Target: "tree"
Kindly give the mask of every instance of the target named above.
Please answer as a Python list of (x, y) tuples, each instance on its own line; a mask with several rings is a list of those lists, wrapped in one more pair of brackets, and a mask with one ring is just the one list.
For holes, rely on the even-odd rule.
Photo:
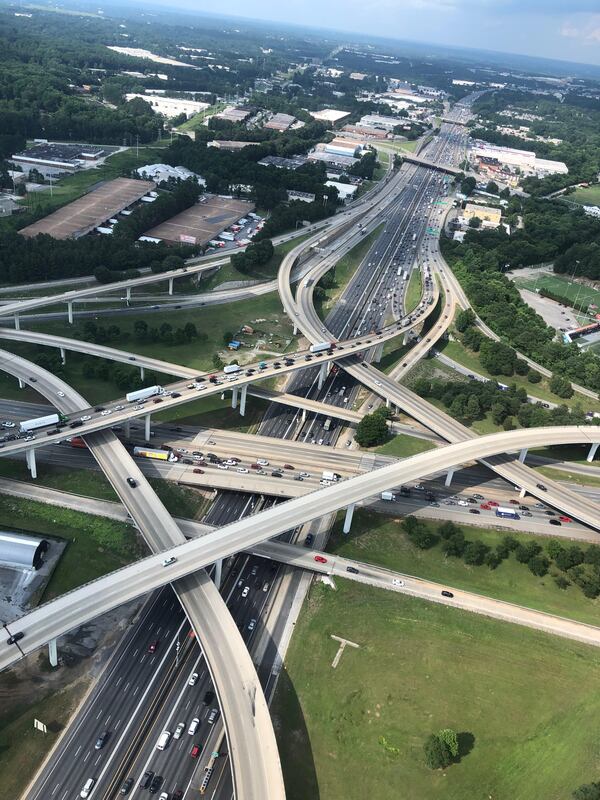
[(553, 374), (550, 380), (549, 385), (550, 390), (559, 397), (567, 399), (573, 396), (573, 387), (568, 379), (561, 375)]
[(486, 186), (486, 192), (494, 194), (498, 194), (499, 188), (497, 184), (493, 181), (489, 181), (487, 185)]
[(460, 188), (462, 193), (467, 196), (471, 194), (476, 187), (476, 179), (471, 176), (464, 178), (461, 182)]
[(470, 327), (465, 332), (462, 338), (464, 345), (474, 352), (479, 352), (484, 336), (476, 327)]
[(430, 734), (427, 738), (424, 744), (425, 762), (430, 769), (443, 769), (450, 765), (451, 761), (451, 755), (447, 745), (436, 734)]
[(385, 419), (379, 414), (373, 413), (364, 416), (358, 424), (355, 437), (358, 444), (363, 447), (370, 447), (384, 443), (388, 438), (389, 434), (387, 425)]
[(511, 347), (501, 342), (497, 342), (486, 338), (481, 344), (480, 355), (482, 365), (491, 375), (502, 375), (509, 376), (513, 375), (516, 359), (516, 353)]
[(547, 558), (542, 555), (536, 555), (531, 558), (527, 563), (528, 567), (533, 574), (539, 577), (542, 577), (547, 574), (550, 562)]
[(469, 308), (460, 311), (457, 315), (455, 321), (455, 326), (458, 331), (462, 333), (475, 324), (476, 316), (474, 312), (471, 308)]
[(465, 418), (472, 420), (478, 419), (481, 415), (481, 408), (480, 403), (478, 399), (475, 395), (470, 395), (467, 401), (465, 412)]
[(443, 729), (438, 732), (439, 739), (446, 745), (452, 757), (456, 758), (459, 753), (458, 737), (455, 731), (451, 729)]
[(600, 782), (593, 782), (595, 783), (580, 785), (572, 794), (573, 800), (600, 800)]
[(488, 553), (490, 548), (482, 542), (478, 541), (473, 541), (466, 544), (463, 554), (463, 558), (466, 564), (477, 566), (482, 565)]
[(468, 224), (470, 228), (477, 229), (481, 228), (481, 220), (478, 216), (474, 216), (469, 219), (469, 220)]
[(534, 369), (530, 369), (527, 374), (527, 379), (529, 383), (536, 384), (540, 382), (542, 377), (540, 373)]

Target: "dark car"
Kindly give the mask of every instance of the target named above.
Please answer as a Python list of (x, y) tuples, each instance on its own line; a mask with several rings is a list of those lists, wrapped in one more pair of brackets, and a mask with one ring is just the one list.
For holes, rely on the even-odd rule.
[(128, 795), (134, 783), (134, 779), (133, 778), (129, 778), (124, 781), (124, 782), (121, 787), (120, 792), (121, 795)]
[(70, 429), (71, 428), (75, 428), (79, 427), (83, 425), (83, 423), (81, 420), (77, 420), (69, 424)]
[(128, 485), (133, 488), (137, 487), (137, 481), (132, 477), (128, 477), (127, 480)]
[(7, 644), (10, 645), (15, 644), (19, 641), (24, 637), (24, 632), (20, 631), (8, 637)]
[(203, 699), (203, 701), (204, 705), (208, 705), (212, 703), (215, 697), (215, 693), (214, 692), (209, 690), (210, 691), (205, 692)]
[(471, 508), (470, 510), (469, 508), (469, 513), (478, 515), (480, 514), (480, 510), (475, 508)]
[(158, 792), (163, 782), (163, 777), (159, 775), (154, 775), (150, 784), (149, 789), (150, 793), (154, 794)]
[(547, 491), (547, 486), (546, 488), (544, 484), (539, 483), (535, 485), (537, 486), (537, 488), (543, 491)]
[(551, 518), (549, 521), (550, 524), (553, 525), (557, 526), (561, 526), (562, 524), (559, 520), (555, 518)]
[(95, 407), (94, 411), (97, 413), (101, 412), (105, 410), (105, 407), (100, 405), (100, 406)]
[(282, 473), (278, 471), (272, 471), (271, 474), (272, 477), (281, 478), (283, 477), (283, 473)]
[(441, 592), (442, 596), (450, 598), (453, 598), (454, 596), (452, 592), (446, 590), (442, 590)]
[(110, 735), (108, 731), (103, 731), (97, 739), (95, 743), (95, 749), (98, 750), (102, 749), (108, 740), (109, 736)]
[(172, 796), (172, 800), (182, 800), (184, 794), (182, 789), (176, 789)]
[(199, 468), (195, 468), (194, 470), (193, 468), (193, 473), (198, 474), (204, 474), (204, 470), (203, 470)]
[(356, 568), (352, 566), (347, 566), (346, 569), (347, 572), (355, 574), (359, 574), (359, 570)]
[(311, 547), (314, 541), (314, 534), (310, 533), (308, 533), (304, 541), (305, 546), (309, 547), (310, 545)]
[(158, 640), (154, 640), (149, 644), (147, 652), (153, 654), (155, 653), (158, 646)]
[(178, 392), (173, 392), (171, 395), (171, 396), (173, 399), (181, 397), (181, 394)]
[(149, 788), (154, 777), (154, 772), (150, 771), (146, 771), (140, 781), (140, 788), (145, 789)]

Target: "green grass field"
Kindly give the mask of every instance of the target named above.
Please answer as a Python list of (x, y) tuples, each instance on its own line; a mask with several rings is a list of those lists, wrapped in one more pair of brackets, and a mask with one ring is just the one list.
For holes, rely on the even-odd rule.
[(199, 112), (178, 126), (177, 130), (184, 132), (189, 131), (194, 131), (205, 126), (204, 124), (206, 119), (211, 116), (224, 110), (228, 105), (224, 102), (219, 102), (212, 106)]
[(587, 188), (578, 188), (571, 194), (567, 195), (567, 200), (587, 205), (600, 205), (600, 184), (596, 184)]
[[(551, 573), (542, 578), (535, 577), (526, 566), (516, 561), (513, 554), (493, 571), (486, 566), (469, 566), (461, 559), (444, 556), (440, 543), (428, 550), (420, 550), (411, 543), (405, 533), (400, 520), (390, 519), (364, 509), (355, 511), (350, 535), (342, 534), (342, 516), (336, 521), (328, 549), (346, 557), (373, 563), (398, 571), (432, 580), (443, 584), (597, 625), (600, 608), (600, 600), (591, 600), (585, 597), (580, 589), (572, 584), (565, 590), (558, 589)], [(480, 540), (494, 548), (508, 532), (482, 527), (462, 526), (466, 540)], [(521, 526), (517, 537), (524, 542), (537, 541), (545, 548), (549, 541), (548, 537), (535, 537), (522, 532)], [(433, 532), (437, 531), (440, 524), (434, 521), (423, 521), (424, 526)], [(550, 572), (559, 572), (554, 566)]]
[(586, 302), (600, 305), (600, 290), (592, 288), (570, 280), (567, 276), (556, 275), (540, 271), (537, 277), (517, 277), (514, 281), (517, 287), (527, 289), (534, 291), (542, 289), (555, 293), (573, 302), (577, 301), (579, 303)]
[(400, 434), (395, 436), (382, 446), (375, 448), (375, 452), (386, 455), (404, 458), (433, 449), (435, 446), (433, 442), (404, 434)]
[[(436, 604), (336, 579), (336, 591), (315, 583), (311, 589), (296, 627), (272, 708), (289, 800), (364, 800), (426, 800), (566, 800), (580, 783), (597, 779), (600, 747), (595, 733), (600, 706), (600, 650)], [(465, 752), (460, 761), (444, 771), (429, 771), (423, 761), (423, 742), (428, 735), (448, 726), (458, 732)], [(330, 667), (339, 645), (330, 638), (333, 633), (359, 644), (359, 649), (346, 648), (337, 669)]]
[(414, 268), (411, 272), (405, 296), (405, 311), (408, 313), (412, 312), (420, 302), (422, 293), (421, 274), (420, 270)]

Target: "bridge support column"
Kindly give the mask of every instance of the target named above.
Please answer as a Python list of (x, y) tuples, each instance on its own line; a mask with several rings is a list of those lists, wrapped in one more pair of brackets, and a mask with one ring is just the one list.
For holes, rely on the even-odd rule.
[(30, 472), (32, 479), (37, 479), (37, 470), (36, 463), (35, 450), (32, 448), (26, 451), (26, 460), (27, 466)]
[(21, 378), (18, 378), (18, 385), (20, 389), (22, 389), (26, 386), (25, 385)]
[(383, 354), (383, 343), (382, 343), (376, 348), (375, 353), (373, 358), (373, 362), (378, 363), (380, 362)]
[(293, 327), (293, 334), (295, 337), (298, 333), (298, 327), (296, 323), (297, 322), (294, 322)]
[(145, 378), (145, 370), (143, 366), (140, 366), (140, 377), (143, 382)]
[(219, 558), (214, 565), (215, 569), (214, 574), (214, 582), (217, 589), (221, 589), (223, 560)]
[(248, 384), (246, 384), (241, 388), (240, 403), (240, 415), (243, 416), (245, 415)]
[(70, 301), (67, 303), (68, 321), (69, 324), (73, 324), (73, 303), (74, 302)]
[(518, 459), (520, 463), (525, 463), (526, 455), (527, 457), (528, 449), (524, 448), (520, 451)]
[(124, 424), (124, 429), (125, 435), (129, 440), (131, 433), (131, 424), (129, 419), (127, 419)]
[(594, 458), (599, 446), (600, 446), (600, 443), (595, 443), (591, 445), (587, 458), (586, 457), (587, 462), (592, 462)]
[(318, 379), (318, 390), (322, 389), (323, 386), (328, 373), (328, 363), (322, 363), (320, 369)]
[(232, 390), (232, 406), (231, 404), (232, 409), (236, 409), (238, 404), (238, 391), (239, 393), (238, 387), (234, 387)]
[(454, 468), (450, 468), (447, 473), (444, 485), (448, 488), (451, 484), (455, 470)]
[(151, 414), (147, 414), (144, 418), (145, 426), (145, 441), (149, 443), (151, 436)]
[(20, 322), (19, 315), (20, 314), (16, 313), (14, 315), (14, 320), (15, 330), (20, 330)]
[(347, 534), (350, 532), (355, 506), (354, 502), (347, 507), (343, 527), (343, 533)]
[(521, 499), (525, 497), (526, 495), (526, 490), (525, 488), (521, 488), (519, 492), (519, 496)]
[(50, 665), (53, 667), (58, 667), (58, 661), (57, 640), (52, 638), (48, 645), (48, 653)]
[(302, 408), (302, 412), (301, 419), (303, 425), (306, 421), (307, 412), (305, 408), (303, 410)]
[(127, 287), (126, 290), (126, 300), (128, 304), (131, 299), (131, 287)]
[(388, 410), (391, 406), (391, 402), (389, 398), (389, 397), (385, 400), (386, 408), (388, 408)]
[(173, 291), (174, 277), (173, 279), (172, 277), (168, 279), (168, 293), (169, 295), (173, 295)]
[(408, 332), (406, 332), (403, 337), (403, 345), (405, 346), (409, 343), (411, 338)]
[(61, 346), (60, 351), (61, 362), (64, 366), (66, 363), (66, 352), (65, 348), (62, 348)]

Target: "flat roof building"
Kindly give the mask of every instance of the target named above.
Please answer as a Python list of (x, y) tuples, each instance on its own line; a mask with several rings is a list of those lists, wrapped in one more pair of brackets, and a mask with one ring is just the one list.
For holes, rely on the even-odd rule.
[(252, 109), (229, 106), (222, 111), (214, 115), (215, 118), (237, 123), (245, 121), (252, 113)]
[(403, 124), (403, 120), (389, 116), (374, 114), (368, 114), (360, 118), (360, 125), (369, 128), (373, 128), (390, 132), (395, 128)]
[(45, 142), (39, 142), (21, 152), (11, 156), (11, 161), (24, 167), (32, 168), (39, 167), (50, 167), (70, 171), (74, 171), (88, 166), (106, 154), (105, 147), (83, 144), (69, 144)]
[(333, 180), (327, 180), (325, 185), (336, 188), (338, 191), (339, 198), (345, 202), (349, 198), (353, 198), (358, 189), (358, 185), (345, 183)]
[(278, 156), (269, 155), (259, 161), (258, 164), (265, 166), (274, 166), (278, 168), (295, 170), (304, 165), (308, 159), (303, 155), (292, 156), (287, 158)]
[(282, 113), (275, 113), (264, 126), (265, 128), (282, 132), (287, 131), (296, 120), (294, 116)]
[(184, 114), (189, 117), (206, 109), (211, 105), (208, 103), (182, 98), (176, 98), (159, 95), (135, 93), (129, 93), (125, 95), (127, 101), (137, 98), (141, 99), (150, 104), (153, 110), (160, 115), (167, 117), (174, 117)]
[(475, 217), (488, 224), (486, 227), (499, 227), (501, 220), (501, 209), (498, 208), (471, 203), (467, 203), (462, 216), (468, 221)]
[(137, 175), (141, 178), (154, 180), (157, 184), (171, 180), (186, 180), (192, 178), (196, 180), (200, 185), (205, 186), (206, 182), (202, 177), (196, 174), (184, 166), (174, 166), (160, 163), (158, 164), (153, 164), (140, 167), (135, 170)]
[(315, 112), (313, 111), (309, 112), (312, 117), (317, 120), (334, 124), (350, 116), (350, 112), (334, 109), (324, 109)]
[(314, 193), (310, 193), (294, 190), (287, 190), (287, 197), (288, 201), (294, 201), (296, 200), (304, 202), (311, 203), (315, 201), (316, 197)]
[(232, 151), (239, 150), (251, 145), (255, 145), (255, 142), (240, 141), (228, 140), (213, 140), (209, 142), (208, 141), (207, 146), (212, 147), (219, 149)]

